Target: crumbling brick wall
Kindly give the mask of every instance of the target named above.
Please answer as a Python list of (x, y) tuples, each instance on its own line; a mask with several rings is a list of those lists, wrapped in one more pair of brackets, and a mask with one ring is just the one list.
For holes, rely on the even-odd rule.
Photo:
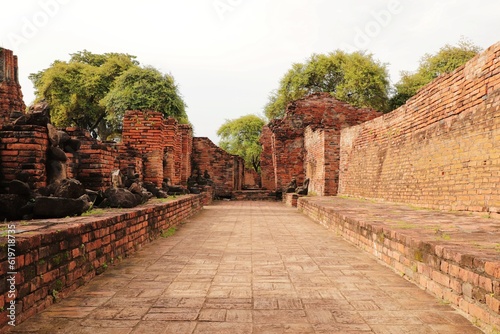
[(261, 178), (259, 174), (253, 169), (245, 168), (243, 186), (243, 188), (249, 189), (254, 188), (260, 188), (261, 182)]
[(269, 126), (264, 126), (261, 133), (260, 142), (262, 146), (262, 151), (260, 159), (262, 189), (273, 190), (277, 188), (275, 173), (273, 158), (274, 157), (272, 145), (273, 141), (273, 134)]
[(178, 127), (178, 134), (180, 145), (180, 155), (179, 153), (180, 161), (180, 169), (179, 167), (180, 175), (180, 184), (186, 184), (188, 179), (192, 175), (191, 154), (193, 147), (193, 131), (191, 125), (179, 124)]
[(118, 165), (117, 157), (118, 151), (114, 143), (106, 143), (93, 139), (90, 135), (88, 131), (84, 131), (78, 128), (66, 128), (65, 130), (72, 138), (77, 139), (81, 142), (80, 150), (73, 154), (67, 155), (68, 159), (67, 164), (71, 172), (68, 174), (68, 178), (72, 176), (84, 184), (86, 188), (98, 191), (103, 190), (111, 186), (111, 172), (116, 169)]
[(0, 128), (0, 181), (9, 181), (17, 179), (29, 184), (32, 189), (44, 187), (47, 185), (47, 175), (46, 170), (47, 154), (47, 150), (49, 146), (49, 141), (46, 127), (30, 125), (6, 125)]
[(161, 113), (152, 111), (127, 111), (124, 117), (122, 137), (122, 142), (119, 147), (120, 154), (119, 161), (120, 168), (124, 173), (127, 168), (134, 168), (142, 180), (153, 183), (159, 187), (167, 177), (174, 185), (185, 184), (191, 172), (192, 129), (190, 125), (182, 125), (172, 118), (165, 119)]
[(204, 137), (195, 137), (193, 140), (193, 154), (192, 158), (193, 172), (195, 173), (199, 170), (203, 174), (206, 169), (210, 175), (215, 187), (215, 196), (227, 196), (234, 190), (241, 190), (244, 179), (244, 160), (240, 157), (228, 153), (217, 146), (208, 138)]
[(26, 107), (23, 101), (23, 97), (18, 78), (18, 61), (17, 56), (14, 56), (12, 51), (0, 47), (0, 126), (4, 124), (8, 123), (11, 113), (15, 111), (24, 112)]
[(163, 160), (167, 150), (167, 146), (173, 146), (172, 138), (175, 136), (175, 124), (168, 124), (160, 112), (148, 111), (127, 111), (124, 117), (122, 135), (122, 142), (119, 149), (121, 155), (120, 160), (120, 164), (121, 168), (131, 166), (138, 167), (134, 157), (139, 157), (143, 162), (143, 170), (135, 170), (145, 182), (150, 182), (160, 187), (164, 179)]
[(315, 130), (309, 126), (305, 129), (304, 137), (305, 153), (305, 175), (310, 179), (309, 190), (310, 194), (314, 194), (324, 196), (336, 195), (338, 188), (340, 145), (339, 147), (340, 135), (340, 131), (332, 128), (319, 128)]
[[(339, 153), (338, 146), (340, 130), (349, 126), (356, 125), (381, 115), (381, 113), (367, 108), (359, 109), (337, 100), (327, 93), (317, 93), (290, 103), (283, 119), (273, 120), (263, 130), (261, 141), (263, 152), (261, 156), (262, 182), (265, 189), (284, 190), (292, 178), (296, 178), (299, 185), (307, 178), (314, 180), (313, 189), (320, 195), (336, 193), (338, 174), (338, 159)], [(317, 129), (322, 129), (322, 139), (315, 138)], [(308, 126), (309, 130), (306, 137), (305, 132)], [(307, 153), (310, 147), (311, 152)]]
[(425, 87), (402, 107), (382, 117), (355, 127), (343, 130), (341, 136), (341, 160), (340, 193), (359, 197), (381, 199), (389, 201), (411, 203), (422, 206), (441, 209), (480, 211), (500, 211), (500, 43), (497, 43), (451, 74), (443, 75)]

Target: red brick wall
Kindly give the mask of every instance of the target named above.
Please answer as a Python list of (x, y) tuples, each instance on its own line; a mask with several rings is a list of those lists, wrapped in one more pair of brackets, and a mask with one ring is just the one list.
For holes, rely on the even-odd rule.
[[(153, 183), (160, 187), (165, 178), (169, 178), (173, 185), (185, 184), (191, 173), (192, 129), (190, 125), (181, 125), (173, 118), (165, 119), (161, 113), (150, 111), (127, 111), (124, 118), (122, 138), (122, 142), (119, 147), (120, 155), (120, 168), (123, 173), (127, 166), (135, 166), (136, 170), (144, 181)], [(141, 160), (143, 166), (139, 171)]]
[(8, 125), (0, 128), (0, 178), (8, 181), (18, 179), (28, 183), (32, 189), (46, 187), (47, 177), (46, 172), (47, 150), (49, 146), (48, 136), (46, 127), (26, 125), (22, 126), (16, 126)]
[(341, 162), (340, 193), (357, 197), (374, 198), (395, 202), (413, 203), (422, 206), (440, 209), (479, 211), (500, 211), (500, 93), (500, 43), (497, 43), (453, 73), (441, 76), (424, 88), (405, 105), (387, 115), (359, 126), (343, 130), (341, 136)]
[[(137, 208), (130, 209), (110, 210), (107, 215), (82, 217), (75, 221), (71, 219), (47, 220), (45, 228), (23, 224), (23, 230), (33, 230), (37, 232), (16, 233), (16, 309), (19, 313), (15, 319), (18, 324), (54, 303), (54, 295), (63, 298), (73, 291), (87, 282), (106, 269), (106, 267), (138, 250), (143, 245), (159, 237), (161, 232), (184, 221), (202, 209), (202, 202), (210, 202), (204, 195), (188, 195), (173, 201), (155, 204), (151, 203)], [(7, 322), (7, 311), (5, 305), (10, 301), (6, 284), (1, 284), (0, 296), (0, 333)], [(8, 272), (7, 253), (7, 238), (0, 235), (0, 276), (4, 278)]]
[(217, 146), (208, 138), (204, 137), (195, 137), (193, 140), (193, 168), (198, 168), (202, 174), (207, 170), (215, 184), (215, 194), (218, 196), (227, 195), (234, 190), (241, 190), (244, 178), (244, 162), (242, 158), (228, 153)]
[[(263, 146), (263, 152), (261, 156), (261, 163), (263, 187), (278, 190), (283, 190), (294, 176), (299, 185), (303, 183), (304, 179), (312, 176), (307, 174), (306, 157), (307, 153), (304, 140), (304, 133), (307, 126), (311, 128), (310, 136), (318, 128), (327, 129), (328, 135), (343, 128), (361, 123), (381, 115), (382, 114), (371, 109), (359, 109), (337, 100), (327, 93), (317, 93), (290, 103), (283, 119), (273, 120), (263, 131), (261, 142)], [(314, 175), (316, 187), (324, 188), (323, 193), (335, 193), (335, 185), (332, 181), (336, 179), (331, 159), (338, 160), (338, 154), (330, 154), (329, 150), (334, 148), (338, 139), (329, 135), (327, 140), (321, 140), (316, 144), (311, 145), (318, 152), (322, 150), (316, 145), (322, 141), (326, 145), (323, 151), (328, 157), (314, 157), (315, 153), (309, 154), (310, 164), (317, 159), (324, 161), (324, 168), (329, 169), (324, 181), (320, 174)], [(309, 143), (316, 141), (312, 136)]]
[(310, 194), (322, 196), (327, 196), (336, 195), (338, 188), (339, 166), (339, 160), (340, 150), (339, 146), (340, 136), (340, 131), (333, 129), (321, 129), (313, 130), (309, 125), (305, 131), (304, 137), (305, 139), (305, 172), (306, 178), (310, 178), (309, 191)]
[(18, 61), (17, 56), (14, 56), (12, 51), (0, 47), (0, 126), (7, 123), (9, 120), (10, 113), (14, 111), (19, 111), (24, 112), (26, 108), (23, 101), (23, 97), (18, 79)]
[(138, 156), (143, 159), (143, 170), (138, 172), (143, 175), (143, 180), (147, 182), (151, 182), (160, 187), (164, 178), (163, 163), (163, 159), (165, 148), (171, 140), (175, 131), (175, 124), (168, 126), (162, 114), (158, 112), (150, 111), (127, 111), (124, 117), (122, 136), (122, 142), (119, 149), (121, 154), (120, 161), (120, 166), (136, 164), (134, 158), (128, 163), (124, 162), (130, 157), (131, 158)]
[(273, 135), (271, 130), (268, 126), (264, 126), (261, 133), (260, 142), (262, 146), (262, 151), (260, 160), (261, 166), (261, 171), (262, 189), (273, 190), (277, 189), (273, 159), (272, 138)]
[(261, 178), (259, 174), (253, 169), (251, 169), (245, 168), (244, 177), (243, 187), (246, 188), (256, 188), (260, 187)]
[(67, 128), (66, 132), (73, 138), (81, 141), (81, 147), (75, 155), (69, 156), (68, 163), (74, 177), (84, 184), (86, 188), (93, 190), (103, 190), (111, 186), (111, 175), (112, 171), (118, 168), (118, 151), (115, 145), (103, 143), (92, 138), (88, 132), (75, 128)]
[(193, 146), (193, 133), (191, 125), (178, 124), (178, 130), (179, 140), (181, 144), (180, 159), (180, 184), (186, 184), (189, 177), (192, 173), (191, 162), (191, 154)]

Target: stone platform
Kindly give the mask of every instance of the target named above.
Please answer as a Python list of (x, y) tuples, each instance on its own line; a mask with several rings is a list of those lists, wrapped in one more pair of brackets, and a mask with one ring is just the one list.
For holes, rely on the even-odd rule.
[(378, 258), (409, 280), (414, 282), (446, 303), (450, 303), (465, 312), (476, 322), (490, 325), (497, 331), (500, 327), (500, 219), (490, 218), (486, 213), (482, 215), (474, 215), (470, 213), (434, 211), (403, 205), (371, 202), (366, 200), (335, 197), (300, 197), (298, 201), (298, 209), (338, 235)]

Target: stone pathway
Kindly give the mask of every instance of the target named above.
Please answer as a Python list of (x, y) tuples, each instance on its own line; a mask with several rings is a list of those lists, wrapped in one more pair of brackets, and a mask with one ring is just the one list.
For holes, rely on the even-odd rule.
[(72, 296), (54, 305), (15, 328), (11, 333), (134, 334), (194, 333), (219, 334), (260, 333), (264, 334), (285, 333), (399, 334), (418, 333), (433, 334), (482, 333), (464, 317), (353, 246), (295, 210), (280, 203), (264, 202), (220, 202), (210, 206), (179, 229), (173, 236), (157, 240), (95, 279), (88, 285), (74, 292)]

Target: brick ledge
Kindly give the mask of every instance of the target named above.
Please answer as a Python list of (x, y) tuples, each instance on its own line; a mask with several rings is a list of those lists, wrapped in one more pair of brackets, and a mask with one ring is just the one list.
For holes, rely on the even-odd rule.
[(484, 218), (463, 213), (434, 211), (402, 205), (370, 202), (366, 200), (350, 199), (335, 197), (303, 197), (298, 199), (298, 209), (320, 224), (342, 236), (343, 238), (376, 257), (402, 275), (437, 297), (450, 303), (486, 327), (500, 328), (500, 235), (500, 220)]

